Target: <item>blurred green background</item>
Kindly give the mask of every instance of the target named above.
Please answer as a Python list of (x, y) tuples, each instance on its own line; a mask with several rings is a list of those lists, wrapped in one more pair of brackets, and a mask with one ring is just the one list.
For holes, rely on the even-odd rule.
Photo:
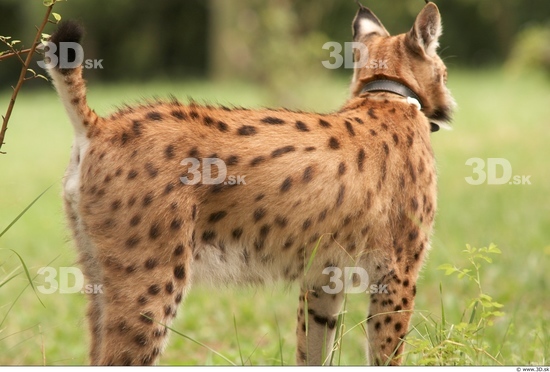
[[(102, 59), (104, 69), (88, 71), (88, 77), (96, 81), (129, 81), (186, 78), (237, 78), (264, 84), (274, 84), (280, 74), (314, 77), (333, 73), (320, 68), (320, 56), (327, 56), (328, 52), (321, 49), (327, 40), (342, 42), (350, 41), (351, 21), (357, 7), (353, 0), (325, 0), (318, 2), (307, 0), (242, 0), (236, 1), (214, 0), (165, 0), (161, 1), (141, 0), (70, 0), (57, 3), (55, 10), (64, 17), (81, 21), (85, 25), (89, 36), (83, 40), (87, 58)], [(437, 2), (444, 19), (444, 32), (441, 55), (448, 59), (449, 67), (466, 67), (479, 68), (507, 63), (550, 70), (550, 3), (546, 0), (455, 0)], [(0, 5), (0, 35), (10, 35), (29, 43), (44, 11), (37, 1), (1, 0)], [(393, 33), (400, 33), (408, 30), (423, 4), (423, 0), (403, 0), (391, 1), (372, 0), (365, 2)], [(6, 89), (17, 70), (17, 61), (3, 61), (0, 71), (0, 89)], [(44, 32), (51, 33), (55, 27), (50, 24)], [(347, 75), (347, 71), (341, 68), (340, 75)]]
[[(462, 267), (469, 263), (461, 252), (467, 243), (481, 248), (495, 242), (503, 253), (482, 268), (482, 289), (503, 305), (504, 316), (493, 319), (494, 325), (483, 330), (477, 360), (457, 353), (458, 360), (442, 358), (441, 364), (547, 364), (550, 359), (550, 170), (550, 2), (546, 0), (455, 0), (438, 2), (445, 26), (440, 51), (449, 69), (449, 85), (459, 105), (453, 131), (436, 133), (432, 137), (439, 168), (439, 209), (431, 253), (418, 284), (419, 291), (410, 339), (422, 339), (427, 316), (441, 323), (441, 307), (445, 307), (447, 322), (458, 324), (478, 289), (474, 283), (446, 276), (436, 268), (445, 262)], [(167, 97), (171, 93), (184, 102), (189, 97), (204, 102), (253, 107), (278, 106), (323, 112), (335, 111), (346, 99), (350, 70), (325, 70), (319, 62), (328, 58), (328, 51), (321, 48), (326, 41), (350, 42), (351, 24), (357, 7), (353, 1), (259, 0), (165, 0), (156, 2), (141, 0), (71, 0), (58, 3), (53, 10), (66, 19), (79, 19), (88, 30), (84, 43), (86, 58), (103, 59), (103, 69), (84, 72), (89, 83), (89, 103), (99, 114), (107, 114), (118, 106), (152, 96)], [(85, 364), (87, 360), (87, 332), (84, 294), (39, 294), (43, 307), (27, 283), (25, 269), (15, 252), (20, 255), (33, 278), (41, 266), (74, 266), (76, 257), (62, 213), (60, 184), (70, 151), (72, 129), (53, 89), (42, 79), (27, 80), (16, 103), (0, 161), (0, 232), (41, 192), (54, 185), (0, 240), (0, 365), (29, 364), (38, 365)], [(180, 310), (173, 328), (221, 353), (237, 364), (294, 364), (294, 334), (297, 288), (282, 285), (272, 288), (206, 290), (195, 287)], [(45, 10), (40, 1), (0, 0), (0, 35), (10, 35), (28, 46)], [(471, 158), (505, 158), (512, 164), (514, 175), (530, 176), (531, 185), (469, 185), (464, 178), (474, 174), (464, 163)], [(365, 1), (392, 34), (409, 30), (423, 0)], [(173, 335), (161, 364), (228, 364), (212, 352), (180, 336)], [(15, 59), (0, 61), (0, 113), (4, 113), (21, 67)], [(357, 326), (344, 339), (341, 364), (363, 364), (365, 333)], [(354, 294), (349, 300), (346, 322), (348, 330), (365, 319), (367, 299)], [(409, 346), (406, 364), (418, 364), (426, 354)], [(43, 284), (43, 278), (36, 277), (35, 285)], [(45, 32), (51, 33), (56, 26), (49, 25)]]

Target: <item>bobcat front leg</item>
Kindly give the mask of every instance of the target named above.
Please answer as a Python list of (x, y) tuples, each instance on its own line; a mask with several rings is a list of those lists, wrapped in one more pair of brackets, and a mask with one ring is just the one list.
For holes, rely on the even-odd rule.
[(330, 359), (333, 347), (336, 330), (337, 317), (342, 305), (343, 297), (343, 293), (333, 294), (328, 294), (320, 288), (306, 289), (302, 286), (299, 299), (297, 330), (297, 354), (296, 359), (298, 365), (326, 365), (330, 363)]

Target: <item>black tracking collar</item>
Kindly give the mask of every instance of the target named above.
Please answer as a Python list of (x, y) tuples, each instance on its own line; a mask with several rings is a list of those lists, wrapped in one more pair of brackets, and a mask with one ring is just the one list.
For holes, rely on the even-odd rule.
[[(391, 80), (384, 79), (382, 80), (375, 80), (368, 83), (363, 87), (360, 94), (368, 92), (374, 92), (381, 91), (393, 93), (399, 95), (403, 97), (409, 97), (417, 100), (422, 108), (422, 102), (419, 96), (412, 90), (405, 85), (401, 83)], [(439, 131), (440, 127), (436, 124), (431, 122), (431, 132), (435, 132)]]

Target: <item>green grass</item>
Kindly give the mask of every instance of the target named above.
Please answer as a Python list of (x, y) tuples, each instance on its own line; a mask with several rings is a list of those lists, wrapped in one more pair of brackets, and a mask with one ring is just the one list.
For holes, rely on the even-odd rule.
[[(477, 297), (477, 286), (436, 269), (446, 262), (463, 268), (468, 262), (462, 253), (467, 243), (480, 248), (494, 242), (502, 251), (492, 264), (482, 267), (483, 290), (503, 305), (504, 316), (494, 319), (494, 325), (484, 329), (483, 340), (488, 352), (502, 364), (548, 364), (550, 358), (550, 276), (548, 269), (550, 262), (550, 167), (548, 163), (550, 136), (550, 83), (537, 75), (515, 80), (497, 71), (472, 72), (450, 71), (450, 86), (460, 106), (453, 131), (436, 133), (432, 137), (439, 168), (439, 209), (431, 254), (420, 279), (413, 323), (422, 333), (430, 318), (440, 325), (443, 307), (447, 323), (458, 324), (471, 298)], [(23, 90), (17, 102), (4, 148), (9, 154), (0, 156), (0, 231), (10, 223), (30, 202), (50, 185), (54, 185), (0, 240), (0, 323), (0, 365), (83, 364), (87, 362), (87, 329), (85, 319), (85, 296), (80, 294), (62, 294), (40, 295), (44, 308), (30, 287), (23, 267), (14, 250), (22, 257), (32, 277), (41, 266), (63, 267), (75, 265), (75, 254), (63, 219), (60, 183), (68, 159), (72, 136), (72, 129), (53, 90), (30, 92)], [(297, 286), (279, 286), (262, 288), (206, 290), (195, 287), (181, 308), (173, 329), (204, 344), (237, 364), (276, 365), (294, 363)], [(189, 95), (197, 100), (256, 107), (270, 104), (270, 94), (260, 88), (239, 84), (215, 84), (200, 82), (184, 82), (109, 86), (92, 84), (89, 88), (89, 102), (102, 115), (125, 102), (131, 103), (143, 97), (175, 95), (184, 101)], [(515, 174), (531, 176), (531, 186), (493, 185), (471, 186), (464, 179), (473, 173), (464, 163), (471, 158), (505, 158), (511, 162)], [(182, 336), (173, 334), (161, 364), (229, 364), (223, 358)], [(300, 88), (302, 100), (294, 108), (328, 111), (335, 109), (343, 102), (347, 93), (346, 81), (333, 81)], [(347, 333), (343, 341), (341, 356), (333, 360), (343, 365), (364, 363), (364, 332), (360, 326)], [(347, 331), (365, 319), (367, 298), (357, 295), (349, 295), (345, 320)], [(406, 363), (413, 364), (421, 360), (424, 351), (410, 348)], [(474, 363), (497, 364), (490, 358), (481, 356)], [(4, 108), (10, 96), (0, 93), (0, 102)], [(11, 273), (20, 274), (2, 286)], [(413, 329), (411, 338), (422, 337)]]

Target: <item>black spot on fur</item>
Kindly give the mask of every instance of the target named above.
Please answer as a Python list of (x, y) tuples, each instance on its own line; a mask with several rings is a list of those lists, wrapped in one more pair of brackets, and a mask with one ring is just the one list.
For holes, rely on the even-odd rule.
[(302, 179), (304, 183), (309, 183), (313, 178), (313, 167), (311, 166), (307, 166), (309, 167), (306, 167), (303, 174)]
[(253, 216), (255, 222), (257, 222), (264, 218), (267, 212), (264, 208), (259, 208), (255, 210)]
[(134, 341), (137, 345), (141, 347), (145, 347), (148, 343), (148, 341), (147, 337), (143, 334), (137, 334), (139, 335), (135, 336)]
[(161, 289), (158, 285), (154, 284), (155, 285), (151, 285), (148, 289), (148, 293), (152, 295), (157, 295), (161, 290)]
[(160, 235), (161, 234), (160, 227), (158, 224), (159, 223), (154, 223), (151, 227), (149, 231), (149, 236), (151, 240), (153, 240), (157, 239)]
[(407, 135), (407, 145), (409, 148), (413, 145), (414, 141), (413, 137), (411, 135)]
[(269, 233), (271, 229), (271, 226), (266, 224), (267, 225), (263, 225), (260, 229), (259, 234), (262, 239), (265, 239)]
[(325, 220), (327, 216), (328, 210), (326, 209), (324, 209), (319, 215), (318, 221), (321, 222)]
[(239, 159), (238, 156), (232, 155), (231, 156), (230, 155), (226, 161), (226, 165), (228, 166), (232, 166), (238, 164)]
[(152, 202), (154, 198), (152, 192), (149, 192), (149, 193), (145, 195), (143, 199), (143, 203), (142, 203), (144, 207), (145, 207), (149, 206)]
[(322, 119), (319, 119), (319, 122), (320, 126), (326, 128), (330, 128), (332, 125), (328, 122)]
[(158, 262), (158, 260), (153, 258), (149, 258), (145, 263), (145, 268), (149, 270), (153, 269), (157, 266)]
[(221, 121), (218, 121), (217, 123), (217, 127), (219, 131), (224, 132), (228, 132), (229, 130), (229, 128), (227, 124)]
[(323, 317), (318, 315), (314, 315), (313, 318), (313, 319), (316, 323), (320, 325), (325, 326), (329, 329), (334, 329), (334, 328), (336, 324), (336, 320), (335, 318), (331, 318)]
[(283, 217), (279, 215), (275, 217), (275, 222), (279, 227), (283, 228), (287, 226), (288, 224), (288, 219), (285, 217)]
[(182, 219), (176, 218), (172, 220), (170, 224), (170, 229), (174, 231), (179, 230), (181, 227), (183, 223)]
[(145, 168), (148, 174), (151, 178), (155, 178), (158, 174), (158, 169), (151, 163), (149, 162), (145, 164)]
[(150, 311), (148, 311), (140, 315), (140, 319), (143, 323), (148, 324), (153, 324), (153, 322), (154, 314)]
[(285, 154), (292, 152), (293, 152), (296, 150), (294, 146), (286, 146), (281, 148), (280, 148), (273, 151), (271, 155), (274, 158), (280, 157)]
[(184, 251), (184, 247), (183, 244), (178, 244), (175, 249), (174, 251), (174, 255), (177, 256), (178, 256), (182, 255)]
[(187, 117), (185, 113), (180, 110), (172, 110), (170, 114), (171, 114), (171, 116), (179, 120), (185, 120)]
[(237, 228), (232, 231), (232, 235), (235, 240), (237, 240), (241, 237), (243, 233), (243, 229), (241, 228)]
[(238, 129), (237, 133), (240, 135), (245, 136), (249, 136), (254, 135), (258, 132), (257, 131), (256, 127), (247, 125), (244, 125)]
[(341, 185), (339, 191), (336, 203), (336, 207), (338, 207), (342, 205), (344, 199), (345, 193), (345, 186), (343, 185)]
[(162, 115), (159, 112), (153, 111), (146, 113), (146, 118), (150, 120), (157, 121), (159, 121), (163, 119)]
[(280, 188), (281, 192), (285, 192), (289, 191), (292, 186), (292, 179), (291, 177), (287, 177), (283, 182)]
[(215, 223), (221, 220), (226, 216), (227, 216), (227, 212), (225, 211), (220, 211), (213, 213), (209, 216), (209, 220), (207, 220), (211, 223)]
[(347, 168), (345, 163), (343, 162), (342, 161), (339, 165), (338, 170), (338, 175), (341, 176), (345, 174)]
[(414, 197), (412, 198), (411, 199), (411, 208), (414, 210), (412, 211), (417, 211), (419, 206), (417, 199)]
[(290, 238), (287, 238), (283, 246), (284, 249), (288, 249), (291, 248), (294, 243), (294, 239), (292, 237), (288, 237)]
[(336, 150), (340, 148), (340, 143), (335, 137), (331, 137), (329, 140), (329, 144), (328, 144), (330, 149)]
[(204, 125), (208, 126), (212, 126), (214, 122), (212, 118), (208, 116), (204, 116), (203, 119), (203, 121)]
[(139, 243), (140, 242), (140, 238), (137, 236), (133, 236), (127, 239), (125, 244), (127, 248), (132, 248), (136, 247)]
[(296, 128), (300, 131), (305, 132), (309, 132), (310, 130), (306, 124), (304, 122), (300, 121), (296, 121)]
[(140, 136), (142, 133), (142, 126), (141, 122), (137, 120), (133, 120), (132, 125), (132, 130), (135, 136)]
[(189, 152), (189, 157), (192, 158), (198, 158), (199, 156), (199, 152), (197, 148), (198, 147), (193, 147)]
[(345, 121), (345, 125), (348, 132), (351, 137), (352, 135), (352, 137), (356, 135), (353, 127), (350, 121)]
[(209, 230), (205, 231), (204, 231), (202, 235), (202, 240), (207, 243), (211, 242), (216, 238), (216, 234), (215, 231)]
[(121, 145), (125, 145), (128, 141), (130, 137), (128, 133), (127, 132), (123, 132), (125, 133), (122, 133), (121, 138)]
[(197, 214), (197, 206), (195, 203), (192, 207), (192, 210), (191, 217), (193, 221), (196, 220)]
[(269, 116), (262, 119), (261, 120), (262, 123), (273, 125), (281, 125), (285, 124), (285, 121), (279, 118)]
[(393, 140), (395, 145), (398, 145), (399, 143), (399, 138), (397, 134), (395, 132), (392, 136)]
[(364, 163), (366, 156), (364, 149), (360, 149), (360, 150), (357, 157), (358, 169), (361, 172), (363, 172), (364, 168)]
[(252, 166), (256, 166), (260, 164), (265, 161), (265, 157), (261, 156), (258, 156), (253, 159), (250, 164)]
[(174, 158), (175, 156), (175, 151), (174, 153), (175, 147), (172, 143), (165, 148), (164, 154), (166, 158), (167, 159), (169, 160)]
[(383, 142), (383, 149), (386, 156), (390, 155), (389, 154), (389, 150), (390, 151), (388, 146), (386, 142)]
[(120, 200), (115, 200), (115, 201), (111, 203), (111, 210), (114, 211), (118, 210), (121, 206), (122, 205), (122, 201)]
[(373, 108), (369, 108), (369, 109), (367, 113), (372, 119), (377, 120), (378, 118), (378, 116), (376, 114), (374, 109)]
[(179, 265), (174, 268), (174, 277), (177, 279), (181, 280), (185, 279), (185, 269), (183, 265)]
[(135, 227), (133, 226), (137, 226), (140, 223), (141, 219), (142, 218), (138, 215), (134, 215), (130, 220), (130, 226)]

